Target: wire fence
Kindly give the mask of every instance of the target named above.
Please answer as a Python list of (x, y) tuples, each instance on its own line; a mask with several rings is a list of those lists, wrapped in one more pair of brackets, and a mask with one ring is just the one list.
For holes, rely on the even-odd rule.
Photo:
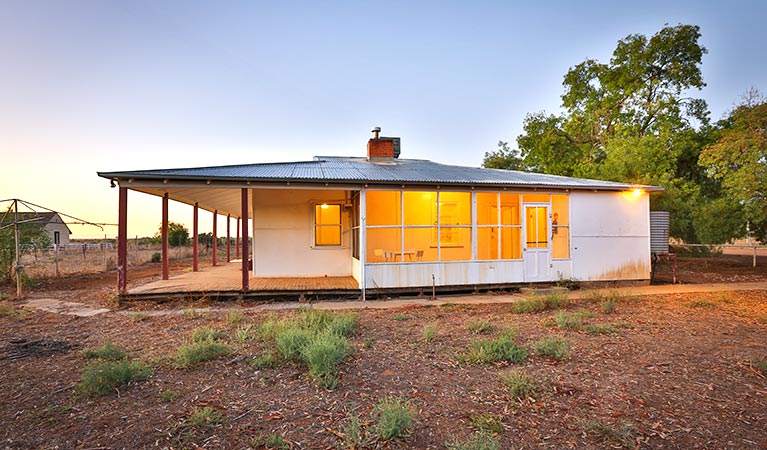
[(676, 254), (681, 257), (688, 256), (708, 256), (729, 255), (752, 256), (752, 266), (756, 268), (758, 256), (767, 256), (767, 246), (756, 244), (734, 244), (718, 245), (696, 244), (683, 244), (675, 243), (670, 245), (670, 252)]
[[(105, 272), (116, 269), (117, 253), (117, 246), (112, 242), (100, 243), (72, 243), (29, 252), (24, 254), (22, 258), (23, 273), (29, 278), (38, 279), (61, 277), (72, 275)], [(128, 268), (138, 266), (151, 262), (159, 262), (161, 255), (161, 246), (157, 244), (152, 244), (137, 242), (128, 242)], [(170, 247), (168, 257), (170, 261), (187, 259), (193, 257), (193, 246)], [(198, 250), (200, 258), (209, 257), (212, 251), (209, 247), (201, 245)], [(220, 247), (218, 253), (222, 253)]]

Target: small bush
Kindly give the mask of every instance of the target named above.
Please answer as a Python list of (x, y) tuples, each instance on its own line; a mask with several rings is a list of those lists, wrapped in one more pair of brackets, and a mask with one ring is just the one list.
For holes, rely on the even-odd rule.
[(226, 318), (227, 322), (231, 325), (236, 325), (240, 323), (244, 320), (244, 316), (242, 312), (238, 310), (232, 310), (227, 313)]
[(131, 319), (129, 319), (133, 322), (140, 322), (146, 320), (149, 316), (145, 313), (138, 312), (131, 315)]
[(236, 331), (234, 336), (238, 343), (243, 343), (243, 344), (252, 340), (256, 339), (257, 335), (257, 331), (256, 327), (252, 324), (247, 325), (238, 327)]
[(515, 400), (523, 400), (529, 398), (536, 398), (540, 389), (540, 384), (536, 379), (527, 373), (519, 370), (511, 370), (500, 375), (502, 383), (508, 395)]
[(470, 420), (473, 426), (480, 430), (485, 430), (497, 434), (502, 433), (504, 429), (502, 420), (500, 417), (485, 413), (485, 414), (470, 415)]
[(151, 255), (151, 262), (155, 263), (157, 262), (161, 262), (162, 258), (162, 254), (160, 252), (156, 252)]
[(610, 299), (605, 299), (607, 300), (602, 300), (599, 304), (600, 308), (603, 312), (607, 314), (611, 314), (615, 311), (617, 303), (614, 300)]
[(107, 341), (100, 347), (92, 349), (87, 349), (83, 351), (83, 356), (88, 359), (97, 359), (117, 361), (127, 358), (127, 353), (120, 347), (113, 344), (109, 341)]
[(226, 344), (210, 340), (197, 342), (182, 346), (178, 348), (174, 364), (176, 368), (186, 368), (202, 362), (218, 358), (230, 354), (231, 350)]
[(264, 448), (275, 450), (287, 450), (291, 448), (291, 446), (281, 435), (274, 433), (264, 436), (260, 436), (253, 439), (251, 443), (254, 447), (259, 448), (266, 447)]
[(178, 395), (175, 391), (169, 389), (164, 391), (161, 394), (161, 400), (164, 402), (170, 402), (176, 399)]
[(503, 336), (493, 340), (480, 340), (473, 343), (472, 348), (469, 353), (465, 356), (465, 360), (469, 363), (478, 365), (495, 363), (504, 361), (512, 363), (520, 363), (525, 361), (528, 357), (529, 353), (527, 349), (516, 345), (512, 339)]
[(593, 420), (583, 421), (582, 427), (585, 431), (597, 434), (620, 447), (627, 448), (636, 448), (635, 436), (637, 435), (637, 431), (631, 423), (625, 421), (616, 427), (612, 427)]
[(279, 364), (279, 359), (272, 353), (268, 352), (257, 356), (252, 357), (248, 362), (251, 368), (258, 370), (277, 367)]
[(215, 341), (220, 337), (220, 333), (218, 331), (208, 327), (199, 327), (192, 332), (191, 339), (192, 343), (198, 343), (211, 341)]
[(279, 354), (284, 358), (291, 361), (300, 362), (302, 359), (302, 351), (313, 338), (313, 333), (308, 330), (297, 328), (287, 328), (278, 334), (275, 338)]
[(404, 314), (397, 314), (393, 316), (392, 319), (396, 321), (404, 321), (411, 320), (409, 319), (411, 318)]
[(571, 350), (567, 341), (561, 337), (555, 336), (549, 336), (540, 339), (533, 344), (534, 349), (538, 355), (545, 356), (555, 360), (563, 360), (571, 355)]
[(204, 407), (199, 409), (195, 409), (190, 416), (188, 422), (189, 426), (197, 428), (202, 427), (212, 427), (223, 424), (224, 416), (221, 411), (217, 411), (211, 407)]
[(139, 362), (132, 362), (126, 359), (118, 361), (103, 360), (99, 359), (87, 365), (84, 369), (81, 375), (81, 381), (78, 387), (79, 392), (86, 396), (96, 396), (105, 395), (110, 393), (120, 386), (126, 385), (133, 381), (142, 381), (148, 379), (152, 372), (152, 369)]
[(521, 300), (516, 302), (511, 306), (514, 313), (523, 313), (540, 312), (546, 310), (558, 309), (566, 307), (569, 303), (569, 299), (566, 292), (556, 291), (544, 296), (534, 296), (530, 298)]
[(351, 354), (351, 350), (347, 340), (342, 336), (337, 335), (331, 332), (326, 332), (316, 336), (308, 342), (302, 350), (302, 358), (309, 367), (309, 375), (321, 386), (330, 389), (335, 388), (337, 381), (336, 375), (338, 371), (338, 366), (343, 362), (345, 358)]
[(466, 325), (466, 329), (468, 333), (475, 334), (489, 334), (494, 330), (494, 326), (488, 322), (484, 321), (474, 321)]
[(182, 312), (184, 316), (190, 319), (198, 319), (202, 317), (202, 314), (197, 309), (193, 308), (189, 308), (184, 310)]
[(764, 376), (767, 376), (767, 360), (759, 358), (755, 358), (750, 360), (750, 364), (753, 369), (757, 372)]
[(344, 442), (346, 448), (353, 449), (357, 449), (363, 447), (365, 443), (364, 440), (364, 434), (362, 424), (359, 419), (359, 416), (353, 411), (348, 417), (343, 428)]
[(615, 326), (607, 324), (590, 324), (582, 327), (582, 330), (589, 334), (595, 335), (610, 334), (617, 333), (618, 331)]
[(367, 338), (363, 343), (363, 348), (368, 349), (372, 349), (375, 342), (376, 341), (372, 338)]
[(484, 429), (478, 432), (474, 433), (466, 438), (465, 440), (461, 440), (454, 438), (444, 443), (447, 450), (501, 450), (500, 439)]
[(424, 325), (422, 333), (423, 338), (426, 343), (431, 343), (436, 335), (437, 331), (437, 325), (433, 323)]
[(579, 329), (586, 318), (593, 316), (590, 312), (586, 311), (573, 312), (559, 311), (553, 316), (553, 319), (558, 328), (575, 330)]
[(409, 403), (399, 398), (384, 398), (374, 407), (374, 414), (376, 418), (375, 432), (382, 440), (390, 440), (404, 437), (411, 427), (414, 421), (414, 415)]
[(703, 300), (695, 300), (688, 303), (687, 302), (687, 307), (692, 308), (712, 308), (716, 307), (716, 304), (712, 302)]

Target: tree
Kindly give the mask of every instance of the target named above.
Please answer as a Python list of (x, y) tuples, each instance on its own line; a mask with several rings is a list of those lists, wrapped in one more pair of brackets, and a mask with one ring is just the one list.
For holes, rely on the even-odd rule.
[[(13, 224), (14, 213), (10, 208), (0, 216), (2, 224), (0, 224), (0, 282), (4, 283), (14, 278), (16, 254), (15, 253), (15, 228)], [(51, 239), (43, 224), (31, 221), (19, 224), (19, 236), (20, 250), (22, 254), (46, 248), (51, 245)], [(29, 213), (24, 216), (29, 220)]]
[[(173, 222), (168, 222), (168, 240), (169, 246), (174, 247), (183, 246), (189, 244), (189, 233), (187, 228), (181, 224)], [(161, 240), (162, 226), (161, 224), (159, 232), (155, 235), (155, 240)]]
[(495, 168), (509, 170), (525, 170), (526, 166), (520, 155), (518, 150), (514, 149), (510, 149), (508, 142), (501, 141), (499, 140), (497, 145), (498, 149), (497, 151), (485, 153), (484, 166), (490, 168)]
[(700, 163), (714, 179), (721, 181), (722, 187), (730, 202), (728, 209), (741, 212), (734, 218), (740, 218), (740, 227), (731, 227), (734, 237), (742, 236), (747, 224), (761, 242), (767, 242), (767, 100), (757, 91), (752, 89), (744, 97), (741, 103), (732, 110), (726, 118), (719, 122), (715, 142), (705, 148), (700, 156)]
[[(608, 64), (588, 59), (570, 69), (563, 78), (562, 115), (553, 115), (542, 112), (527, 115), (524, 122), (524, 133), (517, 138), (520, 165), (526, 169), (552, 174), (665, 186), (667, 191), (652, 197), (653, 207), (668, 208), (672, 213), (671, 234), (689, 241), (698, 240), (691, 214), (696, 207), (716, 197), (717, 187), (698, 166), (698, 157), (709, 136), (710, 129), (706, 101), (689, 96), (689, 91), (704, 88), (701, 70), (702, 56), (708, 51), (698, 43), (700, 32), (696, 25), (667, 26), (649, 38), (640, 34), (633, 34), (619, 41)], [(486, 153), (483, 166), (499, 168), (506, 154), (517, 154), (508, 148), (504, 151)]]

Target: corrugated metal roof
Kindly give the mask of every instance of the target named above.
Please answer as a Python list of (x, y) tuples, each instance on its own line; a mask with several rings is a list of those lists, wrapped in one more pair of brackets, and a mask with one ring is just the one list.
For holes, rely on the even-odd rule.
[[(99, 176), (112, 179), (158, 180), (162, 179), (195, 181), (210, 180), (265, 182), (339, 183), (402, 184), (437, 184), (443, 186), (460, 186), (473, 185), (477, 186), (546, 187), (575, 189), (624, 190), (638, 187), (630, 184), (517, 171), (445, 165), (425, 160), (397, 159), (375, 160), (359, 157), (316, 157), (312, 161), (252, 164), (244, 165), (117, 172), (98, 172)], [(651, 186), (639, 186), (647, 190), (662, 190), (662, 188)]]

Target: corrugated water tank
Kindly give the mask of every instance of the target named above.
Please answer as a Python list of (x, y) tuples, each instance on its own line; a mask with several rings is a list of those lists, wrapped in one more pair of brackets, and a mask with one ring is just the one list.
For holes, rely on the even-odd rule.
[(665, 254), (669, 253), (669, 239), (670, 213), (667, 211), (651, 211), (650, 216), (651, 254)]

